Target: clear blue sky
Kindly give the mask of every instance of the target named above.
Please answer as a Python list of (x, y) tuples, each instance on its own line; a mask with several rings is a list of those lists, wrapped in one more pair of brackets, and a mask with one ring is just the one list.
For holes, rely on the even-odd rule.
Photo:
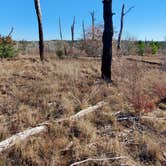
[[(136, 6), (125, 18), (124, 37), (129, 35), (138, 39), (157, 40), (163, 40), (166, 35), (166, 0), (113, 0), (113, 7), (116, 14), (114, 17), (114, 27), (119, 31), (120, 14), (122, 3), (125, 3), (127, 8), (132, 6)], [(70, 39), (70, 27), (72, 22), (73, 16), (76, 16), (76, 34), (78, 38), (82, 33), (81, 24), (84, 19), (86, 26), (90, 25), (90, 11), (94, 10), (96, 14), (96, 23), (101, 23), (103, 19), (102, 18), (102, 0), (41, 0), (41, 4), (43, 15), (43, 22), (45, 39), (59, 39), (58, 20), (59, 16), (61, 17), (64, 37)], [(1, 0), (0, 11), (0, 34), (7, 34), (12, 26), (15, 28), (14, 34), (13, 35), (14, 39), (19, 40), (23, 39), (30, 40), (34, 40), (38, 39), (37, 22), (34, 7), (34, 0)]]

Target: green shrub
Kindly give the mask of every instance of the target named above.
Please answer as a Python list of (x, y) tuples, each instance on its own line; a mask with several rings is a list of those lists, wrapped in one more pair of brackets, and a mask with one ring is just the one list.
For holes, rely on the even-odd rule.
[(160, 47), (158, 42), (153, 42), (153, 40), (150, 44), (150, 49), (151, 47), (152, 53), (153, 55), (158, 53), (158, 51), (159, 47)]
[(11, 58), (16, 56), (17, 55), (17, 51), (16, 51), (14, 46), (15, 44), (15, 43), (10, 36), (4, 37), (5, 36), (0, 36), (0, 58)]
[(143, 56), (145, 49), (145, 42), (141, 41), (138, 41), (137, 51), (138, 55)]
[(59, 49), (59, 50), (56, 51), (56, 56), (57, 54), (58, 58), (62, 59), (63, 57), (63, 51)]

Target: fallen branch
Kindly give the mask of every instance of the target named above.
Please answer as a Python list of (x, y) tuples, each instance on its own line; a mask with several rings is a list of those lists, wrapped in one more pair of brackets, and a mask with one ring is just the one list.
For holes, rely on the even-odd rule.
[[(31, 136), (38, 134), (42, 132), (46, 132), (47, 130), (47, 126), (48, 122), (46, 122), (41, 124), (36, 127), (29, 129), (28, 129), (24, 131), (14, 135), (7, 139), (1, 142), (0, 143), (0, 153), (10, 148), (16, 144), (18, 142), (22, 141)], [(56, 123), (61, 122), (67, 120), (78, 119), (90, 113), (94, 112), (103, 107), (106, 103), (104, 102), (99, 102), (97, 105), (89, 107), (89, 108), (83, 110), (72, 116), (68, 118), (63, 118), (55, 121)]]
[(107, 158), (97, 159), (89, 158), (85, 160), (77, 162), (74, 163), (69, 166), (77, 166), (86, 162), (93, 161), (103, 161), (114, 160), (125, 159), (129, 159), (125, 156), (121, 156), (119, 157)]
[(149, 116), (142, 116), (141, 119), (148, 119), (160, 121), (161, 120), (166, 120), (166, 118), (155, 117)]

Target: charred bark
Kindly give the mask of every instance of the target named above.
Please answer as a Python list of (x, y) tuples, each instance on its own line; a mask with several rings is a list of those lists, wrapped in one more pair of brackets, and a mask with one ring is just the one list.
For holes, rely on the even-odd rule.
[(83, 20), (82, 25), (83, 35), (83, 39), (85, 43), (86, 41), (86, 35), (84, 22)]
[(102, 79), (109, 81), (111, 81), (111, 71), (112, 55), (112, 47), (113, 31), (113, 21), (112, 16), (113, 18), (112, 7), (112, 0), (103, 0), (103, 13), (104, 21), (104, 25), (103, 40), (102, 38), (103, 44), (103, 49), (102, 60), (102, 64), (101, 68), (102, 76), (101, 74)]
[(95, 12), (94, 11), (89, 14), (91, 14), (92, 26), (92, 40), (96, 39), (95, 38)]
[(61, 20), (59, 16), (59, 30), (61, 43), (63, 44), (64, 49), (64, 54), (67, 55), (67, 51), (66, 48), (65, 43), (63, 43), (63, 36), (62, 31)]
[(123, 3), (122, 7), (121, 16), (121, 20), (120, 29), (118, 37), (117, 50), (120, 50), (121, 48), (121, 41), (122, 35), (124, 24), (124, 19), (125, 15), (131, 11), (134, 7), (135, 6), (130, 7), (125, 13), (125, 6)]
[(71, 32), (72, 42), (72, 46), (74, 43), (74, 36), (75, 24), (75, 18), (74, 16), (73, 22), (71, 28)]
[(42, 19), (42, 15), (40, 5), (40, 0), (34, 0), (36, 13), (38, 22), (39, 37), (39, 48), (40, 58), (42, 62), (44, 59), (44, 43), (43, 34)]
[(124, 21), (125, 9), (125, 5), (124, 4), (122, 5), (121, 18), (120, 31), (118, 37), (117, 51), (118, 50), (122, 49), (121, 48), (121, 39), (124, 25)]
[(59, 16), (59, 30), (61, 42), (63, 40), (62, 29), (61, 24), (61, 20)]

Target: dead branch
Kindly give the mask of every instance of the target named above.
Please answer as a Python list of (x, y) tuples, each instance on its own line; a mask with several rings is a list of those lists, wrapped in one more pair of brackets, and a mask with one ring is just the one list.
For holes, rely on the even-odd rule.
[[(14, 135), (7, 139), (1, 142), (0, 143), (0, 153), (10, 148), (15, 145), (17, 144), (15, 143), (22, 141), (31, 136), (38, 134), (42, 132), (46, 132), (47, 130), (47, 124), (49, 124), (49, 121), (45, 122), (41, 124), (40, 124), (36, 127), (29, 129), (28, 129), (24, 131)], [(95, 112), (101, 108), (105, 105), (107, 104), (104, 102), (99, 102), (97, 105), (89, 107), (89, 108), (82, 110), (76, 114), (68, 118), (63, 118), (55, 121), (55, 123), (64, 122), (62, 121), (69, 120), (76, 120), (89, 114), (93, 112)]]
[(28, 129), (26, 130), (15, 135), (14, 135), (7, 139), (1, 142), (0, 143), (0, 152), (2, 152), (12, 147), (13, 146), (19, 141), (25, 140), (26, 138), (36, 134), (38, 134), (47, 130), (47, 127), (45, 126), (39, 126), (34, 128)]
[(129, 13), (133, 8), (134, 10), (134, 6), (130, 7), (124, 14), (125, 15)]
[(120, 157), (106, 158), (97, 159), (89, 158), (85, 160), (77, 162), (74, 163), (69, 166), (77, 166), (86, 162), (93, 161), (103, 161), (114, 160), (125, 159), (129, 159), (125, 156), (120, 156)]
[(7, 36), (7, 37), (11, 37), (12, 34), (14, 30), (14, 28), (12, 27), (8, 35)]

